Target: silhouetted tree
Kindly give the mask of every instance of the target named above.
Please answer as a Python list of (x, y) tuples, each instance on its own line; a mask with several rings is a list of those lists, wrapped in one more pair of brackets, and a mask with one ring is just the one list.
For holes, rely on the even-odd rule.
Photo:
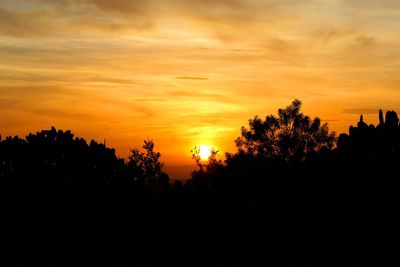
[(192, 155), (192, 159), (194, 160), (199, 169), (192, 172), (192, 181), (195, 186), (203, 188), (208, 188), (214, 184), (220, 175), (223, 168), (224, 167), (222, 161), (218, 159), (219, 151), (213, 147), (212, 147), (210, 151), (210, 155), (207, 160), (202, 160), (200, 155), (201, 149), (200, 147), (194, 147), (191, 151)]
[(167, 174), (163, 171), (163, 167), (164, 163), (160, 162), (161, 153), (154, 151), (154, 144), (153, 140), (149, 139), (144, 141), (143, 149), (146, 151), (142, 152), (137, 149), (131, 149), (131, 153), (127, 166), (128, 170), (133, 177), (134, 181), (147, 187), (152, 190), (159, 192), (164, 191), (168, 188), (169, 182), (169, 178)]
[(349, 127), (349, 134), (341, 134), (338, 141), (336, 155), (338, 161), (340, 165), (347, 165), (347, 169), (352, 169), (352, 172), (356, 174), (358, 178), (363, 179), (367, 176), (379, 173), (386, 177), (383, 173), (387, 173), (395, 170), (397, 163), (400, 159), (400, 149), (399, 120), (396, 111), (387, 111), (384, 118), (383, 110), (379, 110), (379, 123), (376, 128), (372, 125), (368, 126), (363, 120), (363, 116), (360, 116), (360, 120), (356, 127), (352, 126)]
[(369, 128), (368, 127), (368, 126), (364, 121), (363, 115), (360, 115), (360, 119), (358, 123), (357, 122), (357, 127), (361, 129)]
[(115, 150), (93, 140), (89, 142), (66, 131), (53, 128), (28, 135), (25, 139), (11, 136), (0, 138), (0, 231), (3, 250), (2, 259), (25, 260), (27, 265), (47, 259), (55, 264), (77, 265), (85, 258), (92, 262), (115, 266), (124, 265), (159, 266), (154, 261), (161, 259), (163, 264), (182, 262), (186, 265), (215, 263), (248, 266), (276, 260), (282, 265), (302, 265), (319, 266), (327, 261), (331, 263), (354, 262), (360, 265), (363, 257), (368, 264), (382, 263), (387, 242), (385, 215), (396, 210), (397, 187), (393, 186), (400, 161), (400, 131), (397, 114), (393, 111), (379, 114), (380, 126), (367, 125), (362, 116), (355, 127), (350, 127), (349, 134), (340, 134), (337, 145), (333, 150), (334, 135), (316, 118), (312, 120), (300, 112), (301, 103), (296, 99), (289, 107), (279, 110), (278, 116), (268, 116), (264, 121), (257, 117), (249, 121), (249, 129), (243, 128), (241, 137), (237, 140), (238, 152), (229, 155), (223, 164), (218, 158), (218, 151), (213, 148), (209, 160), (201, 161), (199, 148), (192, 149), (192, 156), (199, 168), (187, 183), (176, 181), (170, 191), (159, 153), (154, 151), (154, 141), (145, 140), (142, 152), (134, 148), (127, 162), (115, 156)]
[(217, 158), (220, 152), (213, 147), (212, 147), (210, 151), (210, 155), (207, 160), (203, 161), (201, 158), (200, 154), (201, 152), (201, 148), (196, 146), (191, 150), (192, 158), (195, 162), (198, 167), (202, 170), (211, 168), (216, 165), (221, 164), (222, 164), (222, 161)]
[(379, 111), (379, 125), (382, 126), (384, 125), (384, 121), (383, 112), (381, 108)]
[(301, 102), (296, 99), (288, 107), (278, 110), (278, 117), (271, 115), (267, 116), (265, 121), (256, 116), (254, 119), (249, 120), (249, 128), (242, 127), (241, 136), (236, 141), (236, 145), (239, 151), (259, 157), (274, 158), (280, 158), (286, 160), (303, 160), (310, 152), (317, 152), (323, 147), (332, 148), (335, 140), (335, 133), (329, 133), (328, 127), (326, 123), (321, 125), (320, 118), (311, 119), (300, 112), (301, 106)]
[(393, 128), (397, 128), (398, 126), (399, 120), (396, 112), (394, 111), (388, 111), (386, 112), (385, 121), (385, 125), (388, 127)]

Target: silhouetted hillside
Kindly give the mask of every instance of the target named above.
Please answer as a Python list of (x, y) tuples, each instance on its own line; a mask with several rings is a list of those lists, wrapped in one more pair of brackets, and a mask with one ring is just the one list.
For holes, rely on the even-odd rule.
[(393, 207), (395, 191), (391, 183), (395, 177), (400, 160), (400, 128), (396, 112), (379, 113), (380, 122), (377, 126), (365, 124), (362, 115), (357, 126), (351, 126), (348, 134), (340, 134), (338, 138), (317, 118), (312, 119), (301, 113), (301, 101), (295, 100), (291, 105), (278, 111), (278, 115), (251, 119), (248, 128), (242, 127), (241, 136), (236, 140), (237, 152), (226, 155), (225, 163), (217, 159), (217, 151), (213, 150), (208, 162), (201, 162), (197, 150), (193, 149), (193, 157), (199, 167), (185, 183), (177, 181), (171, 184), (151, 140), (144, 141), (143, 151), (134, 148), (128, 161), (116, 157), (115, 150), (93, 141), (88, 142), (67, 131), (52, 129), (30, 134), (26, 138), (12, 137), (0, 138), (0, 196), (2, 215), (0, 226), (4, 250), (2, 259), (4, 263), (53, 265), (98, 264), (117, 266), (126, 265), (147, 266), (170, 265), (245, 266), (275, 264), (287, 266), (319, 266), (345, 264), (357, 266), (382, 263), (387, 243), (385, 213)]

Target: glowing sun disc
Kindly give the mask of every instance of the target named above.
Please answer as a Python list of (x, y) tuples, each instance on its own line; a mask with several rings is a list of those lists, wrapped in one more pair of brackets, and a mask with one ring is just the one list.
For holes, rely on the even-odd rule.
[(209, 156), (210, 158), (212, 148), (210, 147), (212, 146), (206, 145), (202, 145), (198, 148), (200, 148), (200, 153), (199, 151), (200, 159), (203, 160), (208, 160)]

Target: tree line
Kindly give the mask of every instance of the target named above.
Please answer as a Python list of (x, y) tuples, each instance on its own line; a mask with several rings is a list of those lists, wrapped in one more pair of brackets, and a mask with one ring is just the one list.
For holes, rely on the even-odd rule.
[(189, 180), (170, 183), (153, 140), (144, 140), (143, 150), (132, 149), (128, 160), (117, 158), (115, 150), (93, 140), (89, 142), (66, 131), (53, 128), (30, 134), (26, 138), (12, 137), (0, 138), (0, 188), (2, 215), (0, 225), (7, 256), (4, 260), (25, 264), (45, 259), (56, 264), (100, 263), (143, 266), (156, 265), (157, 261), (189, 265), (228, 265), (233, 263), (246, 266), (259, 262), (267, 263), (278, 262), (284, 265), (323, 265), (342, 262), (348, 258), (353, 264), (378, 263), (383, 259), (387, 240), (383, 232), (386, 226), (385, 216), (395, 203), (394, 181), (400, 161), (400, 130), (398, 117), (395, 111), (379, 112), (379, 125), (366, 125), (362, 115), (356, 126), (350, 126), (348, 134), (335, 135), (319, 118), (311, 118), (301, 112), (301, 101), (295, 99), (288, 107), (279, 109), (277, 115), (251, 118), (247, 127), (242, 127), (240, 136), (235, 141), (237, 152), (227, 153), (224, 162), (218, 159), (218, 151), (213, 150), (207, 162), (201, 162), (197, 147), (191, 151), (198, 168)]

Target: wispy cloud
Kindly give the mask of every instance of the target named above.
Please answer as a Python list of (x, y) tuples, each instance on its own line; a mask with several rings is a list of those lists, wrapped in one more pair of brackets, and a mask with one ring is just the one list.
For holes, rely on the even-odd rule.
[(360, 115), (365, 114), (378, 114), (379, 112), (379, 108), (352, 108), (348, 109), (345, 109), (342, 111), (343, 113), (352, 114)]
[(370, 36), (366, 36), (360, 35), (355, 38), (355, 40), (360, 46), (365, 47), (373, 45), (376, 43), (376, 38)]
[(294, 98), (302, 98), (306, 114), (335, 119), (330, 121), (337, 131), (347, 130), (348, 123), (360, 114), (377, 114), (379, 106), (394, 108), (400, 96), (398, 70), (400, 38), (397, 31), (400, 26), (400, 2), (395, 0), (336, 1), (246, 0), (57, 0), (0, 0), (0, 111), (3, 115), (0, 122), (5, 131), (25, 132), (38, 127), (47, 127), (55, 123), (63, 127), (80, 129), (82, 134), (97, 136), (117, 145), (123, 155), (145, 137), (154, 137), (169, 159), (183, 157), (198, 142), (219, 142), (224, 150), (232, 149), (234, 139), (248, 119), (255, 115), (275, 114), (277, 108), (286, 106)]
[(169, 90), (168, 95), (175, 97), (186, 97), (202, 99), (219, 100), (227, 99), (228, 97), (227, 95), (219, 93), (212, 93), (207, 90), (200, 91), (194, 90), (173, 90), (175, 91), (170, 91)]
[(185, 76), (178, 76), (180, 77), (176, 77), (176, 79), (189, 80), (207, 80), (209, 79), (205, 77), (201, 77)]
[(138, 98), (140, 99), (135, 99), (135, 101), (142, 102), (163, 102), (167, 101), (167, 99), (157, 98)]

